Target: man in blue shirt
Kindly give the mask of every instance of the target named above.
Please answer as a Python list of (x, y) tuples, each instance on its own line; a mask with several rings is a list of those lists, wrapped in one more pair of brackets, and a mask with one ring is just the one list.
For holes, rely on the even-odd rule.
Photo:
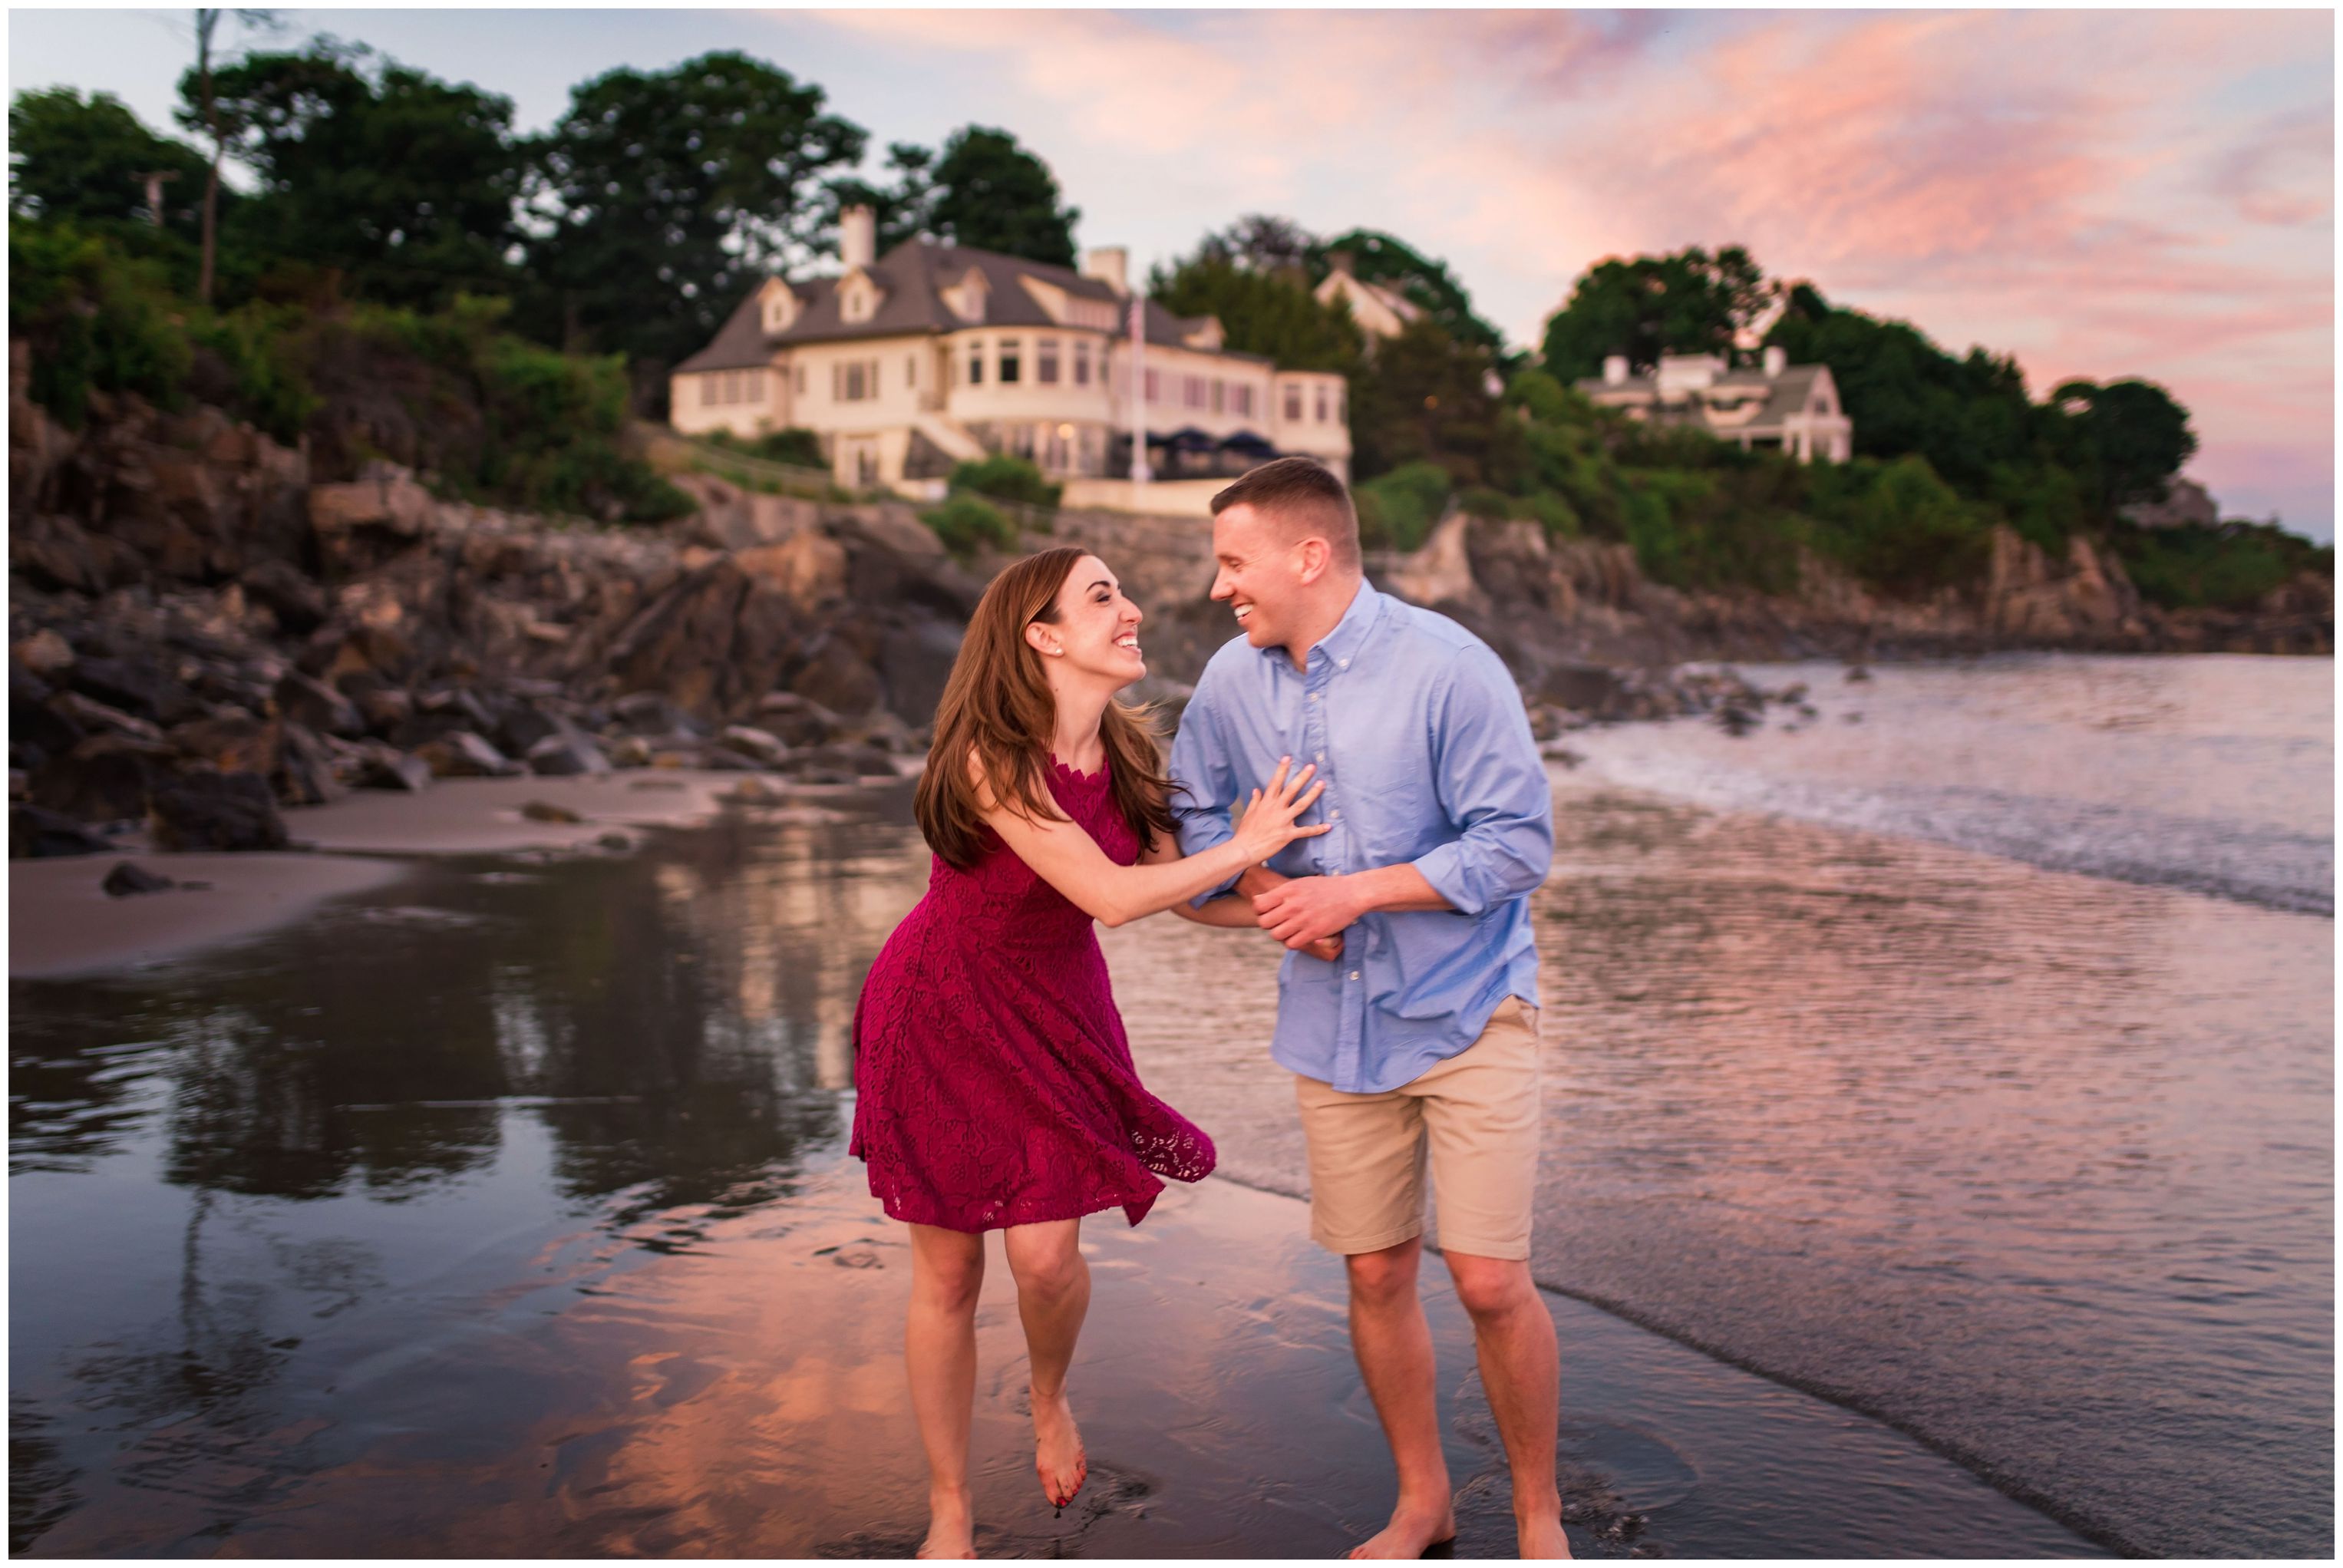
[(1452, 620), (1380, 593), (1363, 578), (1355, 511), (1342, 482), (1312, 459), (1292, 457), (1253, 469), (1214, 498), (1215, 599), (1229, 602), (1244, 633), (1212, 658), (1183, 716), (1171, 759), (1182, 849), (1192, 856), (1232, 836), (1227, 805), (1266, 783), (1282, 758), (1315, 765), (1326, 788), (1311, 818), (1332, 825), (1197, 903), (1211, 924), (1258, 924), (1286, 944), (1272, 1057), (1294, 1073), (1310, 1158), (1312, 1236), (1348, 1262), (1354, 1349), (1395, 1457), (1400, 1495), (1389, 1525), (1352, 1555), (1412, 1558), (1455, 1533), (1428, 1327), (1417, 1294), (1428, 1152), (1443, 1254), (1475, 1330), (1483, 1382), (1510, 1460), (1521, 1557), (1567, 1557), (1554, 1476), (1559, 1368), (1554, 1325), (1527, 1266), (1539, 1124), (1536, 959), (1527, 900), (1552, 861), (1552, 793), (1512, 678), (1488, 647)]

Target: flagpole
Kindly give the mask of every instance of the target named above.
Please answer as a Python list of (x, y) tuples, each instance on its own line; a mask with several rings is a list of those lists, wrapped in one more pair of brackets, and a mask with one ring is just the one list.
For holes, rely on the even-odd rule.
[(1142, 289), (1133, 288), (1131, 322), (1132, 345), (1131, 386), (1132, 414), (1132, 453), (1131, 476), (1134, 500), (1142, 493), (1149, 477), (1146, 447), (1146, 391), (1144, 377), (1144, 322), (1145, 297)]

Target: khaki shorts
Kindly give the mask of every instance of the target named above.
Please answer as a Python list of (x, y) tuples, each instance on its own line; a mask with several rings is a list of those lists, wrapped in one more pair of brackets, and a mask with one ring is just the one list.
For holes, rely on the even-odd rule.
[(1350, 1093), (1297, 1074), (1296, 1090), (1308, 1149), (1313, 1239), (1332, 1251), (1347, 1255), (1383, 1250), (1422, 1234), (1428, 1151), (1443, 1250), (1502, 1260), (1528, 1259), (1538, 1146), (1540, 1043), (1536, 1010), (1509, 997), (1472, 1046), (1398, 1088), (1380, 1093)]

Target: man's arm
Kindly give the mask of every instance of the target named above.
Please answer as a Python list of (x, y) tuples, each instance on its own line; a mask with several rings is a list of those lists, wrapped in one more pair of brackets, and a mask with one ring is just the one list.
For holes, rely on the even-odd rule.
[(1298, 879), (1263, 891), (1253, 899), (1262, 924), (1290, 947), (1302, 947), (1372, 911), (1444, 910), (1470, 915), (1532, 890), (1545, 879), (1552, 859), (1552, 795), (1518, 694), (1500, 661), (1484, 648), (1463, 649), (1435, 710), (1433, 765), (1439, 803), (1462, 833), (1414, 860), (1347, 875)]

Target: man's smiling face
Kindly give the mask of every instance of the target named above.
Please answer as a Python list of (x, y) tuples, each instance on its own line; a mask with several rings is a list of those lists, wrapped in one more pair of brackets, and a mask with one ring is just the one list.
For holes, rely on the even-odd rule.
[(1247, 503), (1227, 507), (1214, 518), (1213, 536), (1217, 572), (1211, 592), (1212, 599), (1229, 603), (1251, 645), (1260, 649), (1286, 644), (1303, 590), (1302, 552), (1284, 529)]

